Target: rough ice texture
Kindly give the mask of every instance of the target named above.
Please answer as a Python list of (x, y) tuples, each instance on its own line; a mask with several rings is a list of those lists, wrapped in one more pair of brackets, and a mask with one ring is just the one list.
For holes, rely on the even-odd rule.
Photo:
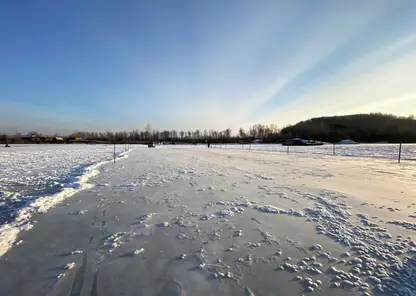
[[(89, 189), (94, 186), (87, 181), (92, 177), (98, 174), (100, 166), (112, 160), (113, 154), (113, 146), (109, 145), (92, 146), (86, 145), (22, 145), (0, 151), (0, 245), (0, 256), (4, 254), (14, 243), (20, 231), (30, 230), (34, 225), (29, 219), (36, 213), (44, 213), (52, 207), (60, 203), (65, 199), (82, 190)], [(127, 157), (124, 153), (124, 145), (118, 145), (116, 150), (117, 158)], [(72, 214), (84, 214), (86, 210), (81, 210)]]

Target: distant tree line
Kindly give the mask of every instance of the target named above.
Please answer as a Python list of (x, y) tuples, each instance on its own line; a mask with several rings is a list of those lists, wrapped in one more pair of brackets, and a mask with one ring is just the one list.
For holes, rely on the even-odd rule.
[(279, 137), (280, 131), (276, 125), (266, 125), (258, 124), (251, 126), (247, 132), (242, 128), (240, 128), (237, 135), (233, 134), (230, 128), (223, 130), (212, 130), (214, 129), (178, 131), (173, 129), (171, 130), (163, 130), (153, 129), (149, 123), (143, 130), (134, 130), (130, 132), (76, 132), (70, 135), (72, 137), (81, 138), (86, 140), (90, 140), (120, 142), (126, 141), (131, 142), (173, 142), (196, 143), (208, 141), (213, 142), (235, 142), (250, 141), (256, 139), (261, 139), (270, 142), (276, 141)]
[[(255, 139), (260, 139), (267, 142), (274, 142), (278, 140), (280, 131), (276, 125), (268, 125), (256, 124), (249, 128), (247, 132), (242, 128), (240, 128), (237, 135), (233, 135), (232, 130), (228, 128), (224, 130), (189, 130), (185, 131), (167, 130), (163, 130), (153, 129), (149, 123), (141, 130), (137, 129), (129, 132), (125, 131), (119, 132), (89, 132), (77, 131), (63, 138), (65, 142), (110, 143), (123, 143), (127, 142), (132, 143), (163, 142), (170, 143), (174, 142), (185, 143), (203, 143), (208, 141), (213, 143), (238, 142), (249, 142)], [(36, 133), (37, 137), (31, 138), (18, 134), (13, 136), (9, 136), (5, 134), (0, 135), (0, 143), (6, 143), (8, 142), (12, 144), (34, 142), (38, 143), (53, 142), (47, 140), (52, 138)]]
[(370, 114), (362, 114), (342, 116), (338, 116), (314, 118), (309, 120), (300, 122), (294, 125), (283, 128), (280, 135), (290, 138), (294, 137), (324, 141), (329, 142), (336, 142), (341, 140), (348, 139), (363, 143), (386, 142), (399, 142), (416, 143), (416, 121), (413, 115), (406, 117), (399, 117), (389, 114), (374, 113)]
[[(234, 135), (231, 129), (219, 130), (191, 130), (183, 131), (153, 129), (150, 123), (140, 130), (116, 132), (75, 132), (64, 138), (64, 142), (109, 143), (139, 143), (154, 142), (177, 143), (203, 143), (207, 141), (214, 143), (247, 143), (257, 139), (267, 143), (275, 143), (291, 138), (300, 138), (318, 140), (328, 142), (335, 142), (346, 139), (350, 139), (359, 142), (409, 142), (416, 143), (416, 121), (414, 116), (404, 117), (378, 113), (364, 114), (314, 118), (286, 127), (281, 130), (274, 124), (269, 125), (255, 124), (247, 130), (240, 128)], [(19, 134), (13, 135), (0, 134), (0, 143), (12, 143), (48, 142), (51, 138), (40, 135), (33, 140)]]

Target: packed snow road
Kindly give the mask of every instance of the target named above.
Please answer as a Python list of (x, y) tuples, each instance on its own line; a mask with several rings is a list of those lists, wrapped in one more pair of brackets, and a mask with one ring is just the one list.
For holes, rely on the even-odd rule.
[(46, 213), (36, 214), (31, 219), (38, 221), (30, 231), (20, 232), (18, 243), (0, 258), (0, 295), (172, 295), (390, 295), (416, 295), (415, 237), (416, 185), (415, 166), (388, 161), (319, 156), (284, 155), (262, 152), (192, 148), (143, 149), (132, 150), (128, 158), (99, 167), (100, 173), (88, 181), (96, 186), (70, 197)]

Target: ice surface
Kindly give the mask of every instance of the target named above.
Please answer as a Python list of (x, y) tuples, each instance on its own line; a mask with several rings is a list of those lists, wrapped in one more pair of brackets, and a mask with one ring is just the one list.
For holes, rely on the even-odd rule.
[[(375, 295), (380, 291), (395, 293), (399, 296), (415, 295), (414, 231), (403, 224), (416, 209), (414, 197), (416, 192), (413, 164), (397, 164), (387, 160), (302, 155), (278, 155), (267, 152), (175, 147), (135, 150), (119, 166), (105, 165), (94, 179), (97, 184), (110, 184), (79, 193), (67, 201), (66, 207), (56, 207), (38, 218), (38, 222), (32, 231), (23, 233), (24, 244), (11, 248), (0, 263), (0, 293), (18, 291), (22, 294), (55, 296), (60, 287), (71, 287), (73, 295), (83, 282), (82, 291), (95, 291), (95, 295), (136, 295), (145, 290), (150, 295), (232, 295), (273, 295), (277, 292), (282, 295), (301, 295), (309, 291), (311, 295), (360, 295), (368, 291)], [(62, 266), (68, 258), (57, 255), (72, 250), (84, 250), (83, 254), (76, 253), (69, 258), (76, 263), (73, 269), (55, 283), (45, 281), (51, 266)], [(11, 261), (14, 265), (14, 275), (23, 285), (18, 287), (9, 272)], [(67, 215), (85, 210), (88, 204), (88, 210), (81, 215)], [(38, 270), (36, 274), (30, 273), (31, 268)], [(387, 208), (402, 209), (392, 212)]]
[[(82, 190), (92, 188), (92, 184), (87, 183), (90, 178), (97, 175), (101, 166), (113, 158), (113, 145), (94, 146), (90, 145), (21, 145), (0, 151), (0, 238), (0, 257), (14, 243), (20, 231), (32, 229), (33, 224), (30, 220), (34, 213), (43, 213), (70, 196)], [(118, 158), (126, 157), (124, 145), (117, 145), (116, 152)], [(81, 210), (73, 213), (83, 215), (87, 210)]]

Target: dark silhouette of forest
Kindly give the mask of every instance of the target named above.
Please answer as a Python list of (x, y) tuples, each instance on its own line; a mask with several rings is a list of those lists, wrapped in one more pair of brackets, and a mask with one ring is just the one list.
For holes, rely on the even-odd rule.
[(375, 113), (371, 114), (361, 114), (342, 116), (336, 116), (315, 118), (305, 121), (300, 122), (292, 126), (285, 127), (281, 131), (281, 135), (287, 137), (295, 137), (318, 140), (328, 142), (335, 142), (346, 139), (350, 139), (360, 143), (391, 142), (416, 143), (416, 121), (414, 116), (404, 117), (399, 117), (388, 114)]
[(147, 143), (151, 142), (172, 143), (247, 143), (257, 139), (267, 143), (277, 143), (292, 138), (299, 138), (329, 142), (336, 142), (341, 140), (350, 139), (360, 143), (391, 142), (416, 143), (416, 121), (414, 116), (402, 117), (386, 114), (376, 113), (372, 114), (362, 114), (314, 118), (280, 129), (274, 124), (269, 125), (255, 124), (247, 130), (240, 128), (234, 135), (231, 129), (219, 130), (193, 130), (183, 131), (154, 129), (148, 124), (144, 129), (140, 130), (117, 132), (75, 132), (65, 137), (53, 136), (46, 136), (33, 132), (28, 135), (17, 134), (13, 135), (0, 134), (0, 143), (8, 143), (12, 144), (23, 143)]

